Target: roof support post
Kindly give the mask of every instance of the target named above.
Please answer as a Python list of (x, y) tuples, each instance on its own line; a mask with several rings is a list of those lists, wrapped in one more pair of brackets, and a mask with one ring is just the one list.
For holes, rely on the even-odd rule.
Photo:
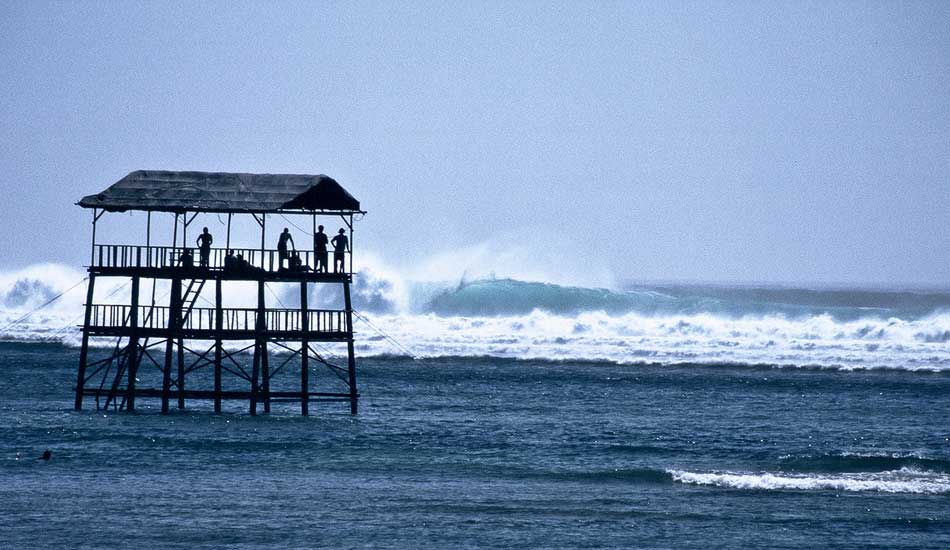
[(340, 214), (341, 219), (348, 228), (350, 233), (349, 238), (349, 274), (352, 275), (353, 271), (353, 216), (351, 213), (348, 217), (343, 214)]
[(92, 233), (92, 240), (91, 255), (90, 266), (93, 266), (95, 262), (96, 232), (97, 223), (99, 219), (106, 211), (104, 210), (100, 211), (94, 208), (93, 210)]
[(257, 222), (261, 228), (261, 243), (260, 252), (261, 256), (260, 263), (260, 267), (266, 269), (266, 263), (264, 259), (265, 239), (265, 232), (266, 214), (262, 213), (260, 218), (258, 218), (257, 214), (252, 212), (251, 214)]
[(232, 213), (228, 212), (227, 223), (226, 247), (229, 252), (230, 248), (231, 225)]
[(93, 211), (92, 232), (92, 241), (90, 262), (90, 266), (93, 266), (95, 262), (96, 231), (96, 223), (98, 219), (97, 211), (94, 207)]
[(260, 225), (261, 225), (261, 268), (267, 269), (264, 258), (265, 254), (265, 247), (266, 225), (266, 213), (262, 213)]
[(179, 214), (175, 212), (174, 217), (173, 235), (172, 250), (172, 257), (171, 262), (173, 266), (178, 255), (176, 254), (177, 240), (177, 236), (178, 222)]
[(187, 234), (187, 227), (190, 222), (187, 218), (187, 212), (182, 213), (182, 252), (188, 249)]

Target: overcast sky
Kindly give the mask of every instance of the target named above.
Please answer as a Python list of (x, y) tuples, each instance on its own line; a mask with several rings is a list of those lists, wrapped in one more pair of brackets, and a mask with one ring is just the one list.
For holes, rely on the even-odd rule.
[(519, 254), (537, 257), (549, 269), (608, 271), (618, 279), (948, 284), (950, 271), (950, 3), (946, 2), (667, 2), (333, 3), (77, 3), (3, 2), (0, 8), (0, 185), (4, 198), (0, 219), (0, 269), (10, 269), (45, 260), (80, 265), (88, 257), (89, 213), (72, 204), (137, 169), (325, 173), (342, 182), (370, 212), (358, 227), (357, 244), (403, 267), (458, 249), (498, 252), (507, 261)]

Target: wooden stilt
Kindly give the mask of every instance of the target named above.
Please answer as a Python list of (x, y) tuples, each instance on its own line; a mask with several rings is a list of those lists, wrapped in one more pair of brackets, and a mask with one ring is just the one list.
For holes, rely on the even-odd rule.
[(258, 336), (258, 349), (262, 391), (264, 404), (264, 412), (269, 414), (270, 410), (269, 383), (269, 368), (267, 350), (267, 337), (266, 333), (267, 329), (265, 297), (265, 281), (258, 281), (258, 299), (257, 322), (256, 328)]
[(173, 278), (171, 284), (168, 320), (168, 329), (165, 354), (165, 361), (163, 373), (162, 400), (162, 414), (168, 414), (169, 410), (169, 405), (171, 381), (171, 372), (173, 360), (174, 346), (174, 337), (178, 330), (178, 319), (180, 318), (181, 278)]
[(135, 389), (139, 356), (138, 352), (139, 302), (140, 278), (137, 275), (132, 277), (131, 300), (130, 323), (131, 332), (129, 337), (127, 367), (127, 385), (126, 406), (128, 411), (134, 411), (135, 407)]
[[(178, 379), (177, 389), (178, 391), (178, 410), (184, 410), (185, 406), (185, 373), (184, 352), (183, 339), (179, 336), (177, 339), (177, 351)], [(180, 311), (178, 314), (179, 320), (181, 319)], [(179, 310), (181, 306), (179, 303)]]
[(309, 331), (308, 304), (308, 286), (306, 280), (300, 283), (300, 307), (302, 336), (301, 343), (301, 415), (309, 415), (309, 341), (307, 337)]
[(222, 281), (219, 279), (215, 281), (215, 293), (216, 297), (215, 304), (215, 326), (217, 337), (215, 344), (214, 385), (214, 413), (221, 413), (222, 369), (222, 349), (223, 345), (221, 337), (223, 330), (222, 284)]
[(75, 399), (74, 406), (75, 410), (81, 410), (83, 399), (88, 356), (89, 330), (91, 318), (91, 313), (93, 309), (93, 301), (95, 281), (95, 275), (90, 274), (88, 279), (87, 294), (85, 306), (84, 320), (80, 353)]
[(270, 378), (267, 337), (266, 337), (261, 340), (261, 368), (262, 388), (264, 407), (264, 413), (271, 413)]
[(348, 380), (350, 396), (350, 404), (351, 414), (356, 415), (358, 411), (358, 397), (355, 366), (354, 347), (352, 324), (352, 307), (349, 282), (345, 279), (343, 282), (345, 309), (345, 316), (347, 340), (348, 366)]
[(258, 283), (258, 301), (256, 314), (255, 331), (256, 335), (255, 340), (255, 348), (254, 359), (252, 369), (252, 383), (251, 414), (256, 416), (257, 403), (259, 399), (259, 387), (258, 383), (263, 360), (264, 342), (266, 325), (265, 314), (265, 299), (264, 295), (265, 287), (265, 282), (261, 279)]
[(258, 386), (260, 363), (260, 343), (258, 339), (255, 343), (252, 363), (251, 386), (249, 411), (251, 416), (256, 416), (257, 412), (258, 393), (259, 391)]

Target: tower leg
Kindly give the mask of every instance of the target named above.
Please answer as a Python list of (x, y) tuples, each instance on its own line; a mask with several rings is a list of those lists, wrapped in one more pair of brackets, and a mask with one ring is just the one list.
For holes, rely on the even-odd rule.
[(270, 385), (270, 378), (267, 341), (266, 338), (261, 341), (261, 366), (262, 388), (264, 407), (264, 413), (271, 413)]
[(301, 282), (300, 296), (301, 318), (301, 330), (303, 335), (301, 343), (301, 414), (305, 416), (309, 414), (309, 344), (307, 337), (309, 330), (307, 281)]
[(301, 347), (301, 414), (305, 416), (309, 414), (309, 355), (308, 342), (304, 340)]
[(166, 341), (166, 345), (165, 360), (163, 372), (162, 397), (162, 406), (161, 410), (162, 414), (168, 414), (169, 410), (170, 391), (171, 381), (171, 371), (173, 359), (174, 347), (174, 340), (170, 334)]
[(93, 306), (93, 299), (95, 276), (90, 273), (88, 282), (82, 338), (74, 406), (75, 410), (82, 410), (82, 405), (88, 354), (88, 344), (89, 338), (88, 334), (91, 318), (91, 314)]
[(351, 414), (356, 415), (358, 411), (358, 397), (356, 377), (354, 349), (352, 322), (352, 307), (350, 290), (348, 281), (344, 280), (343, 285), (344, 290), (345, 312), (345, 317), (347, 337), (348, 365), (348, 383), (350, 392), (350, 404)]
[(169, 410), (169, 406), (171, 383), (171, 372), (173, 360), (174, 346), (174, 336), (177, 331), (178, 317), (180, 310), (178, 306), (181, 296), (181, 280), (175, 277), (172, 281), (170, 296), (168, 326), (164, 369), (163, 374), (162, 401), (162, 414), (168, 414)]
[(221, 379), (222, 373), (222, 341), (219, 335), (223, 332), (222, 289), (222, 280), (216, 279), (216, 301), (215, 324), (216, 331), (219, 336), (216, 341), (215, 350), (214, 377), (214, 413), (221, 413), (222, 389), (222, 383)]
[[(252, 415), (256, 415), (259, 390), (259, 377), (262, 364), (262, 354), (265, 344), (265, 337), (264, 333), (266, 329), (265, 312), (265, 301), (264, 297), (265, 283), (261, 279), (258, 283), (258, 300), (255, 324), (255, 341), (254, 358), (252, 368), (252, 379), (250, 413)], [(262, 250), (263, 248), (263, 235), (262, 237)]]
[(137, 372), (139, 359), (138, 328), (139, 291), (140, 279), (137, 275), (132, 278), (131, 300), (130, 323), (132, 331), (128, 346), (127, 371), (127, 388), (126, 405), (127, 411), (134, 412), (135, 408), (135, 389)]
[(249, 410), (251, 416), (256, 416), (257, 412), (258, 390), (258, 385), (260, 362), (260, 343), (259, 341), (255, 343), (253, 359), (252, 365), (251, 382), (250, 411)]
[(133, 413), (135, 409), (135, 386), (138, 364), (140, 359), (138, 337), (132, 336), (128, 345), (127, 368), (127, 378), (126, 405), (126, 410)]
[(185, 389), (185, 373), (184, 352), (183, 339), (179, 337), (177, 340), (177, 348), (178, 392), (178, 409), (182, 411), (185, 407), (185, 397), (184, 393)]
[(356, 382), (356, 376), (354, 350), (354, 344), (352, 338), (347, 342), (348, 354), (348, 377), (350, 392), (350, 407), (352, 416), (358, 414), (358, 396)]

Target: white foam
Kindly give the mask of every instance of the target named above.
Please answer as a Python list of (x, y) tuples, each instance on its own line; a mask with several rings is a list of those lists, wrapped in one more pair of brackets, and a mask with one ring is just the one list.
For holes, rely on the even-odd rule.
[[(880, 368), (935, 371), (950, 370), (950, 348), (946, 344), (922, 341), (917, 335), (922, 330), (950, 327), (950, 316), (945, 315), (913, 321), (891, 320), (867, 320), (841, 322), (822, 316), (793, 320), (777, 317), (747, 317), (732, 319), (707, 314), (654, 316), (636, 314), (610, 315), (600, 312), (588, 312), (570, 316), (535, 311), (527, 315), (498, 317), (445, 317), (432, 314), (367, 315), (372, 323), (418, 355), (432, 357), (457, 356), (492, 356), (526, 359), (610, 361), (623, 364), (642, 363), (759, 364), (851, 370)], [(372, 339), (375, 329), (357, 320), (359, 352), (364, 355), (401, 353), (383, 338)], [(872, 324), (875, 330), (864, 330)]]
[[(501, 316), (435, 315), (411, 306), (410, 283), (369, 254), (353, 293), (363, 316), (403, 345), (399, 347), (375, 334), (375, 328), (356, 319), (358, 353), (364, 356), (401, 354), (406, 347), (415, 355), (430, 357), (463, 356), (490, 356), (521, 359), (607, 361), (623, 364), (647, 363), (756, 364), (795, 367), (815, 367), (845, 370), (880, 368), (933, 371), (950, 370), (950, 348), (942, 335), (950, 334), (950, 312), (938, 313), (915, 319), (868, 317), (844, 322), (827, 314), (788, 318), (781, 315), (731, 316), (700, 312), (657, 314), (636, 313), (612, 314), (596, 311), (558, 314), (539, 310)], [(35, 341), (57, 341), (72, 345), (79, 341), (76, 325), (82, 319), (85, 285), (79, 285), (53, 304), (37, 311), (15, 325), (9, 324), (82, 279), (85, 274), (64, 265), (42, 264), (0, 274), (0, 338)], [(128, 304), (128, 280), (115, 278), (97, 281), (96, 300)], [(225, 300), (232, 306), (252, 306), (257, 296), (250, 283), (236, 283), (227, 285)], [(276, 298), (292, 307), (297, 290), (273, 286)], [(156, 290), (157, 303), (163, 304), (168, 285), (163, 283)], [(321, 294), (315, 291), (310, 303), (315, 307), (323, 305)], [(370, 307), (371, 302), (384, 305), (377, 308)], [(143, 298), (152, 291), (143, 288)]]
[(816, 490), (839, 491), (870, 491), (890, 493), (937, 494), (950, 494), (950, 475), (933, 473), (903, 468), (895, 471), (868, 473), (848, 473), (831, 475), (809, 474), (769, 473), (695, 472), (676, 470), (667, 470), (675, 481), (688, 484), (751, 490), (796, 490), (805, 491)]

